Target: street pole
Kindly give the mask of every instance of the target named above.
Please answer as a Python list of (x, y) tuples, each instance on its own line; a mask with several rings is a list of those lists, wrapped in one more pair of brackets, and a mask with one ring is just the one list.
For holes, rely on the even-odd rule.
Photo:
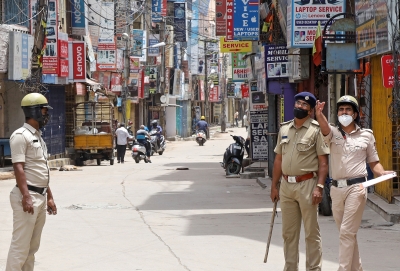
[[(204, 40), (204, 46), (203, 51), (204, 49), (205, 73), (205, 80), (204, 84), (205, 94), (205, 114), (206, 120), (209, 124), (210, 123), (210, 119), (208, 114), (209, 112), (209, 100), (208, 96), (209, 92), (208, 87), (208, 77), (207, 52), (206, 53), (207, 47), (207, 40)], [(207, 135), (208, 137), (208, 134)]]
[(126, 32), (128, 35), (128, 37), (125, 43), (126, 43), (126, 47), (124, 51), (125, 52), (124, 59), (124, 86), (122, 98), (122, 115), (123, 113), (122, 119), (123, 123), (126, 123), (126, 110), (127, 96), (129, 80), (130, 68), (130, 59), (129, 55), (130, 39), (130, 27), (129, 23), (126, 27)]
[(221, 93), (222, 91), (222, 109), (221, 128), (221, 132), (225, 132), (226, 130), (226, 118), (225, 103), (226, 89), (227, 91), (226, 77), (227, 61), (226, 59), (227, 55), (223, 54), (223, 71), (222, 73), (223, 77), (222, 77), (223, 79)]

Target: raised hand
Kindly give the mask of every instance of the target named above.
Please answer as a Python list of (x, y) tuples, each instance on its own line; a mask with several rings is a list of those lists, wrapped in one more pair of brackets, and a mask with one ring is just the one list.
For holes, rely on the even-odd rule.
[(322, 112), (324, 108), (325, 102), (321, 102), (318, 100), (317, 100), (315, 108), (315, 112), (316, 116), (319, 116), (323, 114)]

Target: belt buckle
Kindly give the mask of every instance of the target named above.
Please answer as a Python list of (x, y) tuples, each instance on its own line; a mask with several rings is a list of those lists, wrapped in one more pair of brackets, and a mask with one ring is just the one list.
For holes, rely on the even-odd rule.
[(48, 187), (47, 187), (45, 188), (44, 189), (44, 190), (42, 194), (42, 195), (46, 195)]
[(287, 179), (288, 182), (291, 183), (297, 183), (296, 178), (296, 176), (288, 176)]
[(339, 179), (341, 180), (337, 180), (337, 187), (340, 188), (346, 187), (348, 186), (347, 184), (347, 180), (343, 179)]

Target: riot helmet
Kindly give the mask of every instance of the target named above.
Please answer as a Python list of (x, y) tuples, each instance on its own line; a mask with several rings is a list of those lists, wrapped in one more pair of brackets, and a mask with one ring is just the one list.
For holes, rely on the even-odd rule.
[(38, 122), (39, 124), (39, 128), (41, 128), (45, 126), (49, 120), (50, 117), (49, 114), (42, 114), (42, 108), (54, 109), (48, 104), (48, 102), (45, 96), (39, 93), (31, 93), (24, 96), (24, 97), (21, 102), (21, 107), (23, 110), (26, 119), (27, 118), (31, 118)]

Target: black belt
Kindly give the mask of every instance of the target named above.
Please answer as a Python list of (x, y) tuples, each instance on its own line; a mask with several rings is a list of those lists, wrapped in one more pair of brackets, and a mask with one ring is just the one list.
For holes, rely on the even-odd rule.
[[(347, 184), (347, 186), (353, 185), (354, 184), (361, 183), (366, 181), (366, 178), (364, 177), (360, 177), (358, 178), (357, 178), (346, 180)], [(332, 185), (336, 187), (338, 186), (338, 181), (336, 180), (332, 180)]]
[[(47, 187), (43, 188), (35, 187), (36, 186), (27, 185), (28, 190), (38, 193), (42, 195), (45, 195), (47, 191)], [(18, 187), (18, 185), (15, 186)]]

